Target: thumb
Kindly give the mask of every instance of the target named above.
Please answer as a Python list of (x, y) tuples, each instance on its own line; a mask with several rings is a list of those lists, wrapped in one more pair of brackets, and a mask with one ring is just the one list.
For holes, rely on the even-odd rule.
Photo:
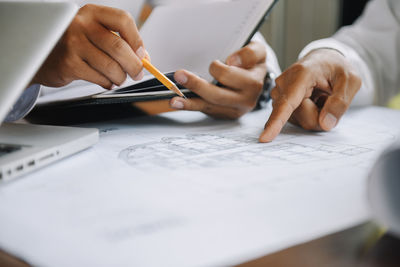
[(262, 62), (265, 62), (266, 56), (266, 50), (264, 45), (258, 42), (251, 42), (251, 43), (237, 51), (228, 57), (226, 61), (227, 65), (239, 67), (247, 69), (253, 68), (256, 65)]
[(336, 126), (343, 115), (348, 109), (353, 99), (357, 93), (360, 88), (362, 83), (360, 78), (353, 73), (349, 71), (348, 75), (340, 75), (336, 81), (333, 86), (333, 91), (332, 95), (328, 97), (320, 113), (319, 120), (320, 127), (324, 130), (328, 131), (332, 129)]
[(339, 91), (334, 91), (332, 95), (328, 97), (320, 113), (319, 120), (320, 127), (325, 131), (330, 131), (336, 126), (343, 115), (346, 112), (350, 105), (351, 101), (346, 95), (346, 89), (342, 89)]

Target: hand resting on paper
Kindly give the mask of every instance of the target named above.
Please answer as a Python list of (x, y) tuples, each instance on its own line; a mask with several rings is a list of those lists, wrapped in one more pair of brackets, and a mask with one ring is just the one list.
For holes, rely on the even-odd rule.
[(273, 111), (266, 124), (264, 132), (260, 135), (260, 142), (271, 142), (280, 132), (288, 120), (292, 123), (298, 125), (307, 130), (322, 131), (329, 131), (335, 127), (344, 113), (349, 107), (354, 97), (361, 86), (361, 80), (355, 73), (353, 68), (343, 55), (337, 51), (330, 49), (319, 49), (313, 51), (287, 69), (281, 76), (276, 79), (276, 86), (271, 92), (271, 97), (273, 101)]
[(241, 49), (229, 56), (226, 62), (216, 61), (212, 62), (209, 68), (210, 74), (224, 86), (222, 87), (214, 85), (186, 70), (180, 70), (176, 72), (174, 77), (176, 81), (200, 96), (200, 98), (186, 99), (178, 97), (171, 99), (170, 104), (172, 108), (183, 110), (200, 111), (208, 115), (216, 118), (231, 119), (236, 119), (248, 112), (254, 109), (262, 92), (264, 79), (267, 71), (266, 64), (266, 50), (263, 44), (256, 42), (251, 42), (250, 44)]
[[(67, 30), (32, 81), (32, 83), (40, 84), (53, 87), (58, 87), (66, 85), (75, 80), (85, 80), (99, 85), (108, 89), (114, 85), (119, 85), (124, 82), (128, 74), (134, 79), (139, 80), (143, 77), (141, 58), (147, 55), (137, 28), (131, 15), (125, 11), (109, 7), (93, 5), (86, 5), (80, 9)], [(110, 31), (119, 32), (120, 37)]]

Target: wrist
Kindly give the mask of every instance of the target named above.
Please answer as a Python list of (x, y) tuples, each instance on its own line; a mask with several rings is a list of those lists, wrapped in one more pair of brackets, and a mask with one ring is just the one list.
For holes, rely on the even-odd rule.
[(336, 73), (337, 69), (350, 70), (351, 68), (347, 59), (342, 52), (336, 49), (326, 48), (319, 48), (311, 51), (298, 61), (299, 63), (307, 69), (309, 73), (316, 77), (330, 77), (332, 73)]

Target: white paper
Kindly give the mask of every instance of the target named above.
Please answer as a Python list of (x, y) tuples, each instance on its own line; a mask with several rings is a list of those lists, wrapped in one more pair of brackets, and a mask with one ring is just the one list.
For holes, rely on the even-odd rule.
[(162, 72), (172, 72), (182, 68), (198, 74), (209, 82), (213, 81), (213, 77), (209, 74), (209, 66), (215, 59), (225, 62), (228, 56), (243, 46), (273, 3), (273, 0), (238, 0), (234, 1), (213, 1), (213, 3), (193, 4), (190, 0), (185, 5), (181, 4), (156, 7), (148, 19), (141, 28), (140, 33), (153, 64)]
[(213, 120), (199, 113), (183, 112), (170, 113), (159, 117), (146, 117), (93, 125), (101, 129), (100, 143), (92, 148), (21, 179), (0, 187), (0, 247), (34, 265), (46, 266), (202, 266), (236, 264), (361, 223), (370, 217), (366, 197), (366, 177), (376, 157), (387, 144), (396, 140), (400, 123), (400, 112), (377, 108), (350, 111), (336, 129), (329, 133), (311, 133), (289, 125), (275, 142), (260, 145), (257, 140), (268, 114), (265, 110), (248, 114), (238, 121), (230, 122)]

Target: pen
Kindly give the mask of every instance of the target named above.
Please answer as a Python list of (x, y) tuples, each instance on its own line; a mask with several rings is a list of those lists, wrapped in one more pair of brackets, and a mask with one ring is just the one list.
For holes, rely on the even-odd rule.
[[(148, 71), (159, 81), (170, 90), (174, 92), (178, 95), (184, 98), (186, 98), (186, 97), (174, 83), (167, 77), (161, 72), (145, 58), (141, 59), (144, 68)], [(114, 34), (119, 37), (121, 36), (117, 33), (113, 31), (110, 31)]]

